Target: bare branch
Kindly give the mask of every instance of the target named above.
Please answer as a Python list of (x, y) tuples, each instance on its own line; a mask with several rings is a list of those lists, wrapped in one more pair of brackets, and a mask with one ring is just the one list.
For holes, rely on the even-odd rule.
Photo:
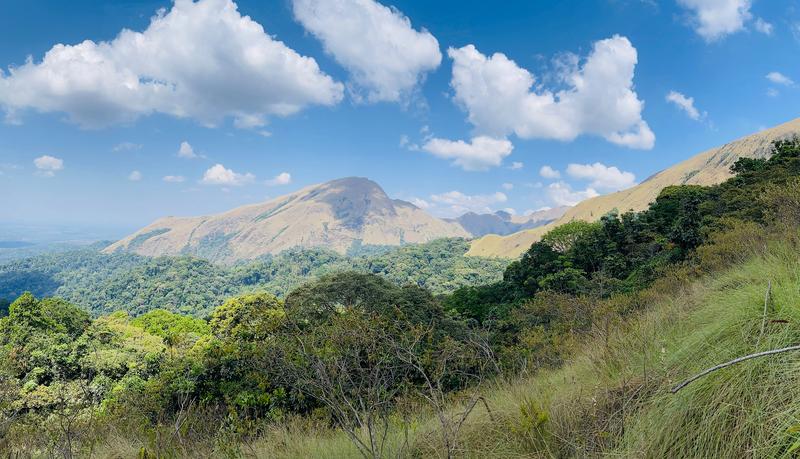
[(707, 369), (679, 384), (671, 389), (672, 394), (676, 393), (680, 390), (696, 380), (713, 372), (741, 362), (755, 358), (793, 351), (800, 350), (800, 345), (797, 345), (788, 347), (756, 353), (740, 357)]

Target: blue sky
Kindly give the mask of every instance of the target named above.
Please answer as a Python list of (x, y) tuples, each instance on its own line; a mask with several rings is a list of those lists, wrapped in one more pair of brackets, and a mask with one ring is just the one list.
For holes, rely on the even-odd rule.
[(164, 215), (193, 215), (217, 212), (344, 176), (366, 176), (380, 183), (391, 196), (412, 201), (438, 215), (509, 208), (521, 213), (627, 187), (697, 152), (797, 117), (800, 98), (800, 2), (793, 0), (601, 0), (521, 2), (374, 0), (178, 1), (62, 2), (33, 0), (3, 4), (0, 20), (0, 222), (101, 226), (128, 231)]

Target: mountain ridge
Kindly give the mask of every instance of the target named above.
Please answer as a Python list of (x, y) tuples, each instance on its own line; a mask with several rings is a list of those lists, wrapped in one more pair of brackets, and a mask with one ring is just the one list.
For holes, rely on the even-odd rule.
[(730, 168), (740, 157), (763, 158), (769, 156), (774, 141), (800, 136), (800, 118), (769, 128), (700, 153), (652, 175), (639, 184), (625, 190), (600, 196), (583, 201), (567, 210), (561, 217), (549, 224), (526, 230), (506, 236), (488, 235), (473, 241), (467, 256), (477, 256), (511, 258), (518, 257), (550, 230), (560, 225), (574, 220), (595, 221), (614, 209), (621, 212), (644, 210), (658, 195), (663, 188), (672, 185), (715, 185), (731, 177)]
[(561, 217), (569, 208), (568, 206), (562, 206), (550, 209), (544, 209), (524, 215), (513, 215), (503, 210), (482, 215), (475, 212), (468, 212), (456, 218), (446, 220), (458, 223), (467, 231), (476, 237), (480, 237), (491, 234), (495, 234), (500, 236), (512, 234), (523, 230), (535, 228), (551, 222)]
[(296, 247), (326, 247), (343, 254), (355, 241), (367, 245), (401, 245), (407, 243), (421, 243), (444, 237), (471, 237), (458, 225), (435, 218), (408, 202), (389, 198), (377, 183), (362, 177), (347, 177), (307, 187), (262, 203), (246, 205), (215, 215), (188, 217), (163, 217), (108, 247), (105, 252), (129, 251), (148, 256), (189, 254), (225, 263), (254, 258)]

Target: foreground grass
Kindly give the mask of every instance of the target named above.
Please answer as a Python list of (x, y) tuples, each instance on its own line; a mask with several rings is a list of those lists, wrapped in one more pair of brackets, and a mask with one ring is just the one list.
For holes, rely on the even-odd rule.
[[(723, 272), (689, 283), (665, 281), (649, 294), (646, 309), (627, 323), (600, 324), (582, 350), (565, 366), (509, 382), (492, 381), (476, 389), (487, 401), (472, 411), (460, 431), (453, 456), (469, 458), (576, 457), (791, 457), (800, 451), (800, 351), (746, 361), (701, 378), (674, 395), (669, 391), (674, 385), (708, 367), (754, 352), (800, 344), (800, 249), (797, 243), (771, 243), (762, 253)], [(291, 419), (279, 427), (267, 427), (245, 445), (225, 437), (223, 428), (205, 443), (176, 448), (171, 455), (196, 457), (345, 458), (361, 456), (344, 433), (306, 419)], [(391, 423), (383, 456), (387, 457), (447, 458), (437, 417), (423, 407), (415, 407), (409, 416), (398, 415)], [(111, 431), (92, 452), (93, 457), (148, 457), (141, 449), (154, 450), (153, 438), (136, 441)], [(771, 282), (766, 326), (761, 333), (765, 292)], [(452, 413), (464, 408), (454, 400)]]
[[(788, 457), (800, 448), (800, 353), (789, 353), (752, 360), (712, 373), (672, 395), (670, 387), (707, 367), (751, 353), (800, 343), (800, 254), (794, 244), (774, 244), (766, 253), (723, 273), (707, 277), (658, 302), (632, 322), (596, 332), (584, 350), (563, 368), (509, 383), (496, 382), (481, 388), (490, 411), (480, 406), (468, 418), (458, 438), (457, 456), (498, 458), (599, 456), (640, 457)], [(342, 432), (298, 427), (288, 427), (270, 432), (241, 452), (251, 456), (293, 458), (298, 457), (340, 458), (359, 456)], [(432, 415), (420, 414), (412, 419), (396, 420), (390, 432), (385, 456), (447, 457), (437, 432), (438, 424)], [(772, 285), (765, 331), (761, 334), (765, 292), (770, 281)]]

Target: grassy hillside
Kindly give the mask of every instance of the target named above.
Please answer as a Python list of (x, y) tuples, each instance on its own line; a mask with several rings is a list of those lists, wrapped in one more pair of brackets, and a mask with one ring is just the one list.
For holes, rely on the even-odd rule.
[[(65, 300), (21, 295), (0, 320), (0, 427), (0, 448), (26, 455), (47, 451), (100, 456), (253, 457), (686, 457), (756, 457), (794, 454), (799, 429), (794, 407), (798, 354), (785, 354), (749, 361), (707, 376), (674, 395), (669, 388), (703, 368), (751, 352), (798, 343), (800, 262), (800, 142), (778, 142), (770, 159), (739, 159), (730, 169), (736, 175), (720, 185), (667, 187), (644, 213), (609, 214), (596, 223), (574, 222), (555, 228), (508, 266), (498, 282), (461, 288), (450, 295), (436, 296), (416, 285), (398, 286), (375, 274), (383, 265), (377, 261), (367, 274), (349, 272), (326, 276), (295, 288), (282, 300), (267, 292), (236, 296), (215, 307), (207, 320), (159, 310), (133, 318), (122, 311), (94, 318)], [(446, 247), (394, 259), (410, 274), (436, 272), (448, 257)], [(258, 269), (242, 277), (257, 283), (262, 270)], [(152, 292), (159, 293), (161, 283), (151, 281)], [(376, 261), (389, 254), (369, 251)], [(190, 270), (187, 283), (201, 276)]]
[(378, 184), (366, 178), (350, 177), (306, 187), (295, 192), (260, 203), (239, 207), (220, 214), (198, 217), (164, 217), (107, 247), (106, 253), (124, 251), (148, 256), (191, 255), (217, 262), (230, 264), (271, 254), (275, 255), (295, 247), (312, 248), (325, 248), (343, 254), (355, 244), (396, 246), (429, 242), (441, 238), (471, 236), (459, 223), (441, 220), (407, 202), (391, 199)]
[[(652, 294), (659, 299), (633, 321), (593, 330), (593, 338), (563, 367), (511, 382), (491, 382), (478, 389), (486, 398), (486, 406), (480, 405), (468, 417), (460, 433), (457, 456), (474, 458), (565, 457), (792, 457), (800, 445), (800, 351), (743, 362), (701, 378), (674, 395), (669, 388), (703, 369), (739, 356), (800, 343), (800, 246), (796, 243), (772, 243), (766, 251), (719, 274), (710, 275), (680, 287), (674, 296)], [(309, 457), (328, 458), (358, 457), (358, 452), (342, 433), (303, 423), (270, 432), (269, 436), (252, 445), (254, 455), (291, 458)], [(439, 436), (439, 423), (431, 412), (406, 421), (398, 418), (391, 434), (389, 458), (401, 448), (411, 457), (446, 457)], [(772, 284), (766, 330), (760, 335), (765, 293), (768, 283)], [(451, 406), (453, 413), (464, 408), (457, 403)]]
[(616, 210), (620, 213), (645, 210), (656, 198), (665, 187), (679, 185), (695, 185), (708, 186), (720, 183), (731, 177), (730, 167), (740, 158), (764, 158), (770, 155), (772, 142), (800, 135), (800, 118), (773, 128), (762, 131), (719, 147), (711, 149), (657, 173), (635, 186), (628, 189), (586, 200), (570, 208), (557, 220), (547, 225), (505, 236), (490, 235), (477, 239), (473, 242), (468, 255), (475, 256), (497, 256), (511, 258), (521, 255), (531, 244), (537, 241), (550, 230), (571, 221), (596, 221), (609, 212)]

